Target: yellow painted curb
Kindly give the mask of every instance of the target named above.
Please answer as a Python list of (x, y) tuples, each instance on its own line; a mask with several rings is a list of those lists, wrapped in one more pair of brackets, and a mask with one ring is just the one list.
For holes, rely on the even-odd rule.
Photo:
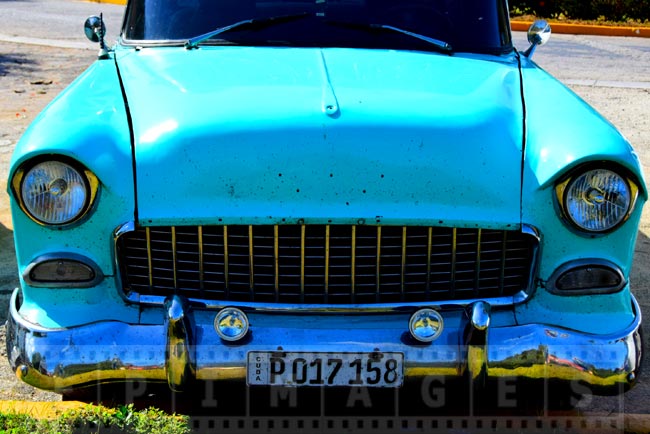
[[(550, 22), (553, 33), (566, 34), (581, 34), (590, 35), (613, 36), (644, 37), (650, 38), (650, 27), (627, 27), (591, 25), (557, 23)], [(511, 21), (511, 29), (514, 31), (527, 31), (533, 21)]]
[(55, 419), (64, 412), (68, 410), (84, 408), (89, 405), (84, 403), (76, 401), (64, 401), (42, 402), (14, 401), (0, 401), (0, 412), (5, 413), (25, 414), (37, 419)]

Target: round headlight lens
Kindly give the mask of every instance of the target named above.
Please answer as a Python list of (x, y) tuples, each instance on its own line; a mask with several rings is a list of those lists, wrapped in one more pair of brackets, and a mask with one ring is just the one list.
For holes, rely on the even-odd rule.
[(37, 164), (25, 173), (20, 190), (21, 197), (26, 211), (36, 220), (43, 223), (55, 225), (65, 224), (74, 221), (84, 212), (89, 200), (89, 184), (85, 176), (70, 165), (56, 161), (50, 161)]
[(566, 188), (565, 199), (565, 206), (568, 217), (580, 229), (593, 232), (600, 232), (607, 231), (615, 227), (625, 219), (630, 209), (631, 199), (631, 190), (626, 180), (615, 172), (604, 169), (597, 169), (588, 171), (576, 177), (569, 182)]

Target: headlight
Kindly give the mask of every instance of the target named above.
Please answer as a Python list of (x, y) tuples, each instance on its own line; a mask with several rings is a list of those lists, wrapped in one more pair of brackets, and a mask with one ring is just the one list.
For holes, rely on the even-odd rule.
[(637, 196), (638, 190), (634, 184), (624, 177), (611, 170), (605, 169), (593, 169), (581, 173), (566, 180), (557, 186), (556, 191), (565, 216), (579, 229), (588, 232), (606, 232), (618, 226), (629, 216)]
[(46, 161), (37, 164), (26, 170), (17, 172), (14, 178), (14, 191), (19, 197), (22, 209), (33, 219), (39, 223), (53, 225), (63, 225), (77, 220), (84, 215), (89, 208), (96, 193), (97, 185), (96, 179), (90, 172), (79, 170), (69, 164), (59, 161)]

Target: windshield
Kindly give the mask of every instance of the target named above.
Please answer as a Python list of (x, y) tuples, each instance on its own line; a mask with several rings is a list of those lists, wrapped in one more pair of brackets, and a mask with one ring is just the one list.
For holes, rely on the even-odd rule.
[[(246, 20), (260, 20), (252, 24), (239, 25), (201, 41), (201, 45), (237, 45), (411, 49), (427, 49), (426, 40), (412, 35), (443, 41), (457, 51), (488, 53), (502, 53), (512, 49), (505, 0), (129, 0), (121, 40), (127, 44), (183, 44), (191, 39)], [(386, 31), (387, 26), (407, 32)]]

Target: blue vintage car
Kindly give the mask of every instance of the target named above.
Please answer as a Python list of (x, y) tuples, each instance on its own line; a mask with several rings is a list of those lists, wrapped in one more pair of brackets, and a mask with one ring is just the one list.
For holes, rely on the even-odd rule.
[(503, 379), (549, 380), (572, 387), (571, 392), (621, 393), (635, 384), (641, 358), (641, 313), (628, 284), (638, 224), (647, 192), (637, 156), (623, 136), (587, 104), (530, 60), (535, 47), (549, 38), (549, 26), (539, 21), (529, 31), (530, 48), (523, 53), (513, 47), (506, 0), (461, 0), (129, 0), (118, 44), (106, 48), (101, 17), (87, 20), (87, 35), (100, 44), (99, 59), (46, 108), (16, 145), (9, 180), (20, 282), (11, 299), (7, 342), (10, 364), (20, 378), (31, 385), (71, 396), (91, 385), (147, 380), (181, 391), (203, 382), (235, 381), (249, 386), (398, 388), (409, 382), (437, 378), (465, 380), (476, 390)]

